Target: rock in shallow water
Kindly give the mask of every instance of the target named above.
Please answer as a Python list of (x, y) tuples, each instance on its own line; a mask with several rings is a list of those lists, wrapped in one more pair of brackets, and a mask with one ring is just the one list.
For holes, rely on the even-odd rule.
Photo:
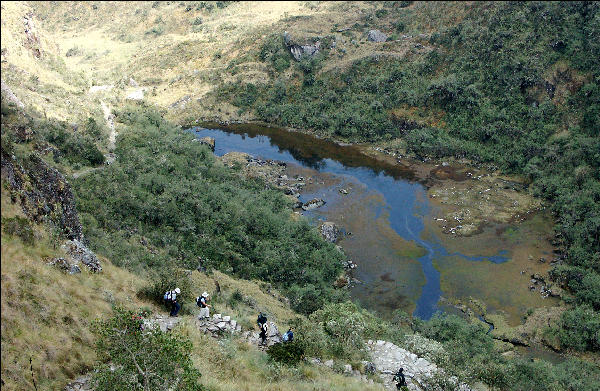
[(325, 222), (320, 226), (320, 231), (323, 237), (328, 241), (334, 243), (338, 240), (340, 231), (338, 227), (332, 222)]
[(315, 209), (324, 205), (325, 205), (326, 202), (324, 200), (315, 198), (307, 202), (302, 205), (302, 209), (306, 211)]

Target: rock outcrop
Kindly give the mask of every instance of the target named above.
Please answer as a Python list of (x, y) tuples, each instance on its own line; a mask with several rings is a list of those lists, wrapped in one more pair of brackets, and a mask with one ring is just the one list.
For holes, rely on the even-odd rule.
[(198, 319), (196, 321), (198, 328), (206, 334), (208, 333), (212, 335), (213, 337), (217, 337), (225, 333), (231, 333), (229, 334), (237, 333), (241, 332), (241, 326), (237, 324), (237, 321), (230, 318), (230, 316), (224, 316), (221, 314), (214, 314), (212, 318)]
[(65, 272), (69, 274), (74, 274), (81, 273), (81, 270), (79, 266), (68, 261), (64, 258), (61, 257), (57, 258), (53, 258), (48, 262), (46, 263), (50, 266), (54, 266)]
[(13, 155), (8, 153), (2, 147), (1, 162), (1, 175), (8, 185), (13, 203), (19, 201), (25, 214), (31, 219), (37, 222), (50, 220), (59, 226), (68, 239), (82, 241), (82, 227), (76, 209), (74, 196), (70, 186), (63, 175), (57, 170), (51, 167), (35, 153), (25, 160), (22, 167)]
[(82, 264), (88, 267), (91, 271), (95, 272), (99, 272), (103, 269), (100, 264), (100, 261), (96, 255), (78, 240), (70, 240), (65, 242), (62, 246), (62, 248), (67, 254), (70, 259), (72, 265), (77, 265)]
[(370, 30), (368, 33), (368, 40), (374, 42), (384, 42), (388, 39), (387, 35), (378, 30)]
[(81, 376), (72, 382), (69, 383), (65, 386), (64, 391), (92, 391), (93, 389), (91, 379), (91, 375), (84, 375), (86, 376)]
[(141, 89), (141, 88), (129, 94), (126, 98), (128, 100), (143, 100), (144, 98), (144, 89)]
[(214, 153), (215, 149), (215, 139), (211, 137), (202, 137), (204, 138), (198, 139), (198, 143), (209, 146), (209, 147)]
[(320, 41), (318, 41), (313, 44), (308, 44), (302, 45), (295, 43), (288, 32), (286, 30), (283, 35), (285, 45), (288, 49), (296, 61), (300, 61), (304, 57), (312, 57), (316, 56), (319, 52), (320, 48)]
[(8, 101), (14, 104), (18, 107), (22, 109), (24, 108), (24, 105), (12, 91), (5, 83), (3, 80), (0, 81), (1, 85), (1, 93)]
[[(395, 383), (392, 378), (399, 368), (404, 368), (404, 372), (409, 390), (416, 391), (432, 389), (429, 384), (432, 378), (436, 375), (444, 375), (443, 370), (439, 368), (433, 363), (411, 352), (401, 348), (390, 342), (380, 340), (376, 341), (369, 340), (367, 343), (367, 349), (372, 358), (372, 362), (384, 381), (385, 389), (392, 390), (396, 390)], [(470, 387), (464, 384), (459, 384), (457, 378), (451, 377), (449, 380), (455, 383), (459, 391), (471, 391)]]
[[(272, 322), (268, 322), (268, 327), (266, 343), (264, 346), (268, 347), (278, 343), (282, 342), (282, 336), (279, 331), (276, 325)], [(250, 343), (254, 345), (261, 345), (262, 340), (257, 332), (253, 331), (246, 331), (241, 335)]]

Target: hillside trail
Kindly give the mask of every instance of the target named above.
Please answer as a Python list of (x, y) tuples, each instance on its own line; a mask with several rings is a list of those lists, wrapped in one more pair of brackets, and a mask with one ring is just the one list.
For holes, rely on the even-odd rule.
[[(366, 349), (371, 359), (371, 363), (382, 380), (384, 388), (389, 391), (397, 390), (393, 377), (399, 368), (404, 368), (408, 390), (413, 391), (422, 391), (428, 389), (428, 380), (435, 376), (440, 376), (457, 385), (457, 391), (477, 391), (465, 384), (459, 383), (457, 377), (450, 377), (440, 368), (426, 359), (387, 341), (379, 340), (375, 341), (369, 340), (366, 344)], [(269, 322), (266, 344), (262, 345), (258, 332), (251, 330), (242, 332), (241, 327), (235, 319), (221, 314), (214, 314), (211, 318), (199, 319), (193, 317), (195, 325), (206, 334), (218, 339), (226, 335), (239, 335), (251, 345), (264, 352), (271, 346), (282, 341), (282, 337), (275, 323)], [(171, 330), (182, 320), (188, 317), (170, 317), (166, 315), (157, 315), (145, 322), (148, 327), (158, 327), (164, 332)], [(345, 364), (345, 371), (347, 375), (356, 377), (364, 381), (373, 382), (357, 370), (352, 370), (351, 365)], [(308, 360), (314, 364), (333, 368), (333, 360), (323, 361), (313, 358)]]

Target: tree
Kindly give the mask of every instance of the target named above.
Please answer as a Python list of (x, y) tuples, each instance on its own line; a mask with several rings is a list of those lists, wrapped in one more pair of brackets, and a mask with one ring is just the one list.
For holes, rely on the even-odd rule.
[(200, 391), (204, 389), (198, 382), (201, 373), (193, 366), (190, 356), (192, 345), (188, 339), (174, 333), (162, 333), (158, 327), (145, 330), (142, 318), (134, 312), (120, 308), (115, 308), (113, 317), (107, 320), (97, 322), (96, 332), (98, 336), (97, 345), (97, 353), (103, 363), (97, 369), (94, 375), (94, 383), (97, 391), (104, 391), (121, 389), (150, 391), (159, 390), (175, 390)]

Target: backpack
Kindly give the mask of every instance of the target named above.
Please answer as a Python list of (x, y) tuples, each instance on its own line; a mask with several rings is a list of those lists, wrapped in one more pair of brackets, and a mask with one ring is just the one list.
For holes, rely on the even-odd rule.
[(172, 291), (167, 291), (164, 295), (163, 299), (166, 301), (172, 301)]
[(201, 296), (199, 297), (197, 297), (196, 300), (197, 306), (201, 308), (206, 308), (206, 303), (203, 303), (202, 301), (203, 297)]
[(262, 313), (258, 316), (257, 320), (257, 324), (259, 325), (263, 324), (267, 322), (267, 318)]
[(293, 332), (290, 330), (289, 330), (282, 336), (282, 340), (285, 342), (291, 342), (293, 339)]

